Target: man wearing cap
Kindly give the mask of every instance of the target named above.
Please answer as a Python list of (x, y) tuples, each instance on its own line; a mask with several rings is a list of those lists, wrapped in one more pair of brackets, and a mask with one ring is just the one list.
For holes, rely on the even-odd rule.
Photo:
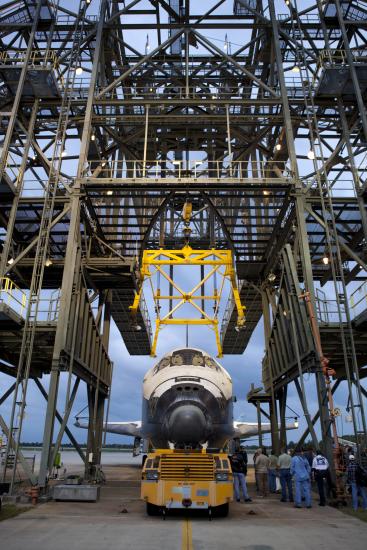
[(352, 493), (352, 506), (355, 511), (359, 510), (358, 509), (358, 493), (360, 492), (362, 498), (362, 502), (363, 510), (367, 512), (367, 490), (366, 486), (367, 482), (367, 472), (357, 463), (353, 454), (349, 455), (349, 456), (349, 462), (347, 470), (347, 482), (350, 485)]

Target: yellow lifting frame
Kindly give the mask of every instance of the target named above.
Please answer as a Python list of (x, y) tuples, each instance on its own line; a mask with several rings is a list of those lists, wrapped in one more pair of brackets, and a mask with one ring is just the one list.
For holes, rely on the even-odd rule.
[[(231, 250), (219, 250), (215, 249), (201, 250), (193, 249), (187, 245), (178, 250), (159, 249), (153, 250), (144, 250), (142, 258), (140, 288), (136, 294), (133, 304), (130, 309), (132, 315), (135, 320), (142, 294), (144, 282), (156, 273), (160, 273), (172, 286), (178, 294), (166, 295), (161, 295), (159, 288), (155, 293), (152, 285), (153, 296), (156, 306), (157, 317), (155, 323), (155, 330), (151, 352), (151, 356), (155, 357), (159, 331), (163, 325), (208, 325), (214, 330), (218, 352), (218, 358), (223, 356), (218, 327), (218, 309), (225, 281), (226, 279), (230, 282), (233, 299), (237, 310), (237, 325), (240, 329), (245, 323), (245, 307), (241, 302), (237, 284), (232, 252)], [(211, 266), (212, 268), (190, 292), (184, 292), (164, 270), (163, 266)], [(217, 271), (222, 275), (222, 282), (219, 294), (215, 288), (214, 295), (206, 296), (193, 296)], [(182, 305), (189, 303), (201, 314), (202, 318), (173, 318), (172, 316)], [(175, 300), (179, 302), (161, 319), (159, 313), (159, 300)], [(216, 307), (213, 317), (209, 316), (195, 301), (212, 300), (216, 301)], [(224, 266), (224, 272), (218, 271)]]

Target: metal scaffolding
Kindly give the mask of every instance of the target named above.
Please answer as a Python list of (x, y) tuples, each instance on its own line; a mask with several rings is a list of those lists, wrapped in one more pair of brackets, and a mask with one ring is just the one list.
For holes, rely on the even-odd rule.
[[(111, 0), (37, 0), (8, 2), (0, 8), (0, 248), (0, 370), (16, 380), (0, 398), (0, 404), (13, 395), (10, 420), (0, 419), (7, 441), (4, 480), (11, 455), (15, 463), (10, 477), (13, 486), (17, 462), (22, 464), (32, 484), (46, 487), (55, 455), (65, 433), (71, 439), (85, 463), (86, 476), (93, 480), (99, 477), (105, 400), (110, 391), (112, 366), (108, 353), (110, 322), (113, 318), (131, 355), (148, 355), (152, 349), (151, 313), (141, 292), (131, 319), (130, 307), (142, 284), (141, 264), (147, 250), (181, 250), (188, 242), (193, 251), (227, 251), (234, 260), (236, 299), (229, 298), (220, 329), (220, 346), (225, 354), (243, 353), (261, 317), (264, 322), (265, 352), (262, 375), (264, 390), (260, 401), (269, 405), (274, 447), (286, 442), (285, 420), (288, 384), (295, 384), (308, 428), (301, 441), (315, 434), (314, 425), (320, 421), (323, 444), (330, 457), (333, 451), (332, 428), (337, 419), (329, 398), (343, 385), (347, 387), (354, 434), (359, 445), (366, 444), (365, 389), (360, 381), (366, 376), (367, 352), (367, 221), (365, 204), (367, 183), (367, 1), (311, 0), (306, 2), (263, 0), (223, 0), (199, 5), (188, 0), (132, 0), (128, 3)], [(39, 476), (30, 473), (19, 449), (29, 384), (34, 382), (46, 400), (42, 457)], [(88, 452), (79, 447), (67, 425), (80, 381), (86, 383), (89, 409)], [(304, 375), (314, 377), (318, 398), (317, 411), (309, 411)], [(67, 395), (62, 415), (58, 409), (60, 376), (67, 379)], [(238, 327), (238, 307), (242, 303), (246, 308), (246, 326)], [(181, 213), (187, 203), (192, 209), (189, 232)], [(327, 357), (334, 378), (330, 385), (322, 366)], [(48, 392), (39, 380), (45, 373), (51, 375)]]

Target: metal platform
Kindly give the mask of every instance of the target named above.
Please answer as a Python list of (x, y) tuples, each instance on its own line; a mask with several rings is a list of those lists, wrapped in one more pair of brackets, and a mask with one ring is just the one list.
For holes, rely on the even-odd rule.
[(0, 197), (3, 201), (11, 199), (15, 194), (16, 190), (14, 186), (6, 172), (5, 171), (0, 181)]
[[(316, 97), (323, 98), (341, 96), (345, 98), (354, 98), (355, 92), (350, 70), (349, 66), (337, 66), (324, 68), (320, 77), (317, 89), (316, 90)], [(358, 77), (361, 93), (364, 94), (367, 88), (367, 64), (356, 64), (355, 69)]]
[[(34, 66), (28, 69), (26, 78), (22, 93), (23, 98), (56, 98), (60, 96), (60, 94), (53, 69), (49, 67), (40, 67)], [(0, 60), (0, 77), (13, 95), (16, 93), (21, 73), (21, 67), (2, 65)]]
[(237, 321), (237, 312), (234, 304), (230, 302), (226, 308), (229, 308), (224, 317), (221, 332), (221, 340), (224, 354), (242, 354), (245, 350), (254, 331), (263, 313), (262, 306), (262, 299), (260, 291), (254, 285), (243, 282), (240, 291), (240, 295), (241, 303), (245, 305), (246, 309), (245, 313), (246, 321), (244, 327), (239, 330), (236, 329)]
[(128, 351), (131, 355), (150, 355), (152, 342), (152, 333), (147, 314), (147, 312), (142, 313), (142, 305), (139, 306), (136, 318), (136, 324), (133, 324), (133, 320), (130, 312), (130, 308), (134, 302), (135, 294), (135, 286), (128, 288), (113, 290), (113, 296), (111, 308), (111, 313), (116, 325), (119, 330)]
[(19, 314), (6, 304), (0, 301), (0, 332), (2, 327), (9, 329), (18, 329), (22, 326), (23, 322), (22, 318)]

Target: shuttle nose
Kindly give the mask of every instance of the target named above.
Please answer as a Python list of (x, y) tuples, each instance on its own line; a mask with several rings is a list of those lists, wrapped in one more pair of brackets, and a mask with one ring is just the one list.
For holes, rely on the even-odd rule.
[(186, 404), (178, 407), (172, 412), (168, 420), (167, 426), (168, 430), (168, 439), (174, 443), (193, 444), (206, 441), (207, 437), (207, 422), (204, 414), (200, 408), (194, 405)]

